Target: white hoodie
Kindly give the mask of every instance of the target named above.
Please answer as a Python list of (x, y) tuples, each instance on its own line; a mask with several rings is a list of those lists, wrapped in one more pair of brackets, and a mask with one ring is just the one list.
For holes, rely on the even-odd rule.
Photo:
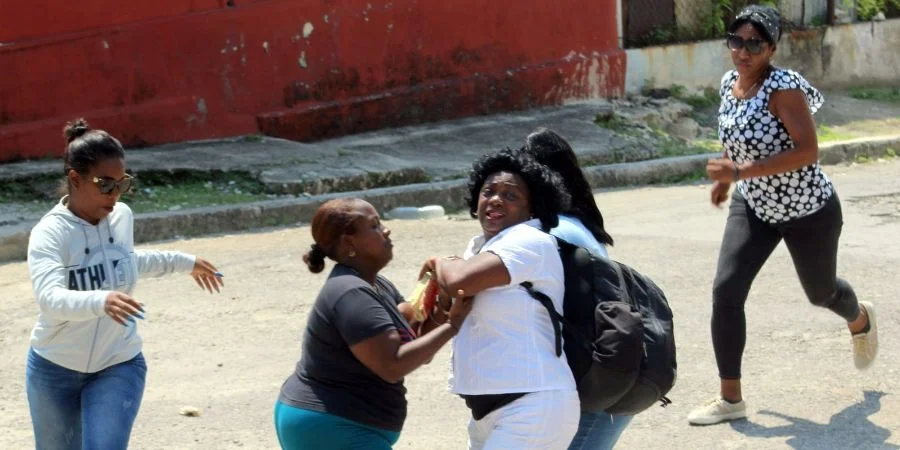
[(141, 340), (135, 323), (123, 326), (109, 318), (104, 311), (105, 300), (112, 290), (131, 295), (139, 275), (155, 276), (173, 272), (191, 272), (196, 257), (179, 252), (159, 251), (135, 251), (133, 247), (133, 213), (125, 203), (117, 203), (111, 213), (95, 226), (75, 216), (65, 205), (65, 196), (31, 231), (28, 252), (28, 266), (40, 313), (31, 336), (31, 346), (38, 355), (60, 366), (84, 373), (94, 373), (116, 364), (130, 360), (141, 351)]

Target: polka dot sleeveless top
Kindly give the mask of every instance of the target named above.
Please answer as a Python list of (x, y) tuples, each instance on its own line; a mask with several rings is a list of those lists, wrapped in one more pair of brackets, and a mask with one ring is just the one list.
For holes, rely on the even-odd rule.
[[(718, 112), (719, 137), (726, 151), (727, 157), (738, 164), (769, 157), (783, 151), (792, 149), (794, 145), (783, 123), (769, 111), (769, 101), (773, 92), (780, 90), (800, 89), (805, 95), (812, 115), (824, 104), (823, 96), (796, 71), (772, 68), (755, 97), (747, 99), (738, 99), (733, 94), (732, 89), (738, 77), (736, 70), (729, 71), (722, 79), (720, 94), (722, 101)], [(738, 189), (758, 218), (770, 224), (777, 224), (808, 215), (819, 210), (834, 193), (833, 185), (817, 163), (816, 163), (790, 172), (742, 180), (737, 183)]]

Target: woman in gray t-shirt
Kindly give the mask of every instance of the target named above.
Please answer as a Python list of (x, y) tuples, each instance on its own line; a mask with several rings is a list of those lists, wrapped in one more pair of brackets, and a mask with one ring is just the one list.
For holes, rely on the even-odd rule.
[(283, 384), (275, 409), (275, 423), (281, 447), (285, 449), (343, 449), (347, 448), (388, 449), (398, 440), (406, 415), (406, 403), (403, 377), (430, 360), (437, 351), (457, 333), (471, 306), (471, 300), (453, 302), (447, 322), (420, 329), (423, 335), (416, 338), (417, 323), (411, 323), (410, 309), (393, 284), (378, 273), (389, 263), (393, 255), (389, 229), (382, 224), (375, 208), (361, 199), (346, 198), (329, 201), (320, 207), (312, 221), (312, 233), (315, 243), (304, 258), (312, 273), (323, 271), (326, 256), (337, 262), (321, 290), (309, 315), (302, 346), (302, 355), (294, 373)]

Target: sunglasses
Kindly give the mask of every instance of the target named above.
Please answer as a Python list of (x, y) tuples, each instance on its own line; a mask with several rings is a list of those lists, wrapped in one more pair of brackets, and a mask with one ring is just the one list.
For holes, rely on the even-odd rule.
[(726, 46), (733, 51), (737, 51), (744, 47), (750, 54), (758, 55), (763, 51), (768, 43), (761, 39), (755, 38), (745, 39), (739, 36), (730, 33), (726, 38)]
[(107, 195), (111, 194), (117, 188), (120, 194), (124, 194), (130, 191), (133, 186), (134, 178), (129, 175), (125, 175), (124, 177), (118, 180), (108, 177), (93, 177), (90, 181), (97, 185), (101, 193)]

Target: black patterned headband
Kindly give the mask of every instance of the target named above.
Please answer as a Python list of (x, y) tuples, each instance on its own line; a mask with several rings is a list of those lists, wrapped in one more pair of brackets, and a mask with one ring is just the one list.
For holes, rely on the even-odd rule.
[[(748, 22), (756, 25), (760, 27), (770, 41), (774, 43), (780, 39), (781, 35), (781, 18), (779, 12), (774, 8), (768, 6), (756, 5), (749, 5), (740, 11), (733, 24)], [(735, 31), (734, 25), (732, 25), (731, 33)]]

